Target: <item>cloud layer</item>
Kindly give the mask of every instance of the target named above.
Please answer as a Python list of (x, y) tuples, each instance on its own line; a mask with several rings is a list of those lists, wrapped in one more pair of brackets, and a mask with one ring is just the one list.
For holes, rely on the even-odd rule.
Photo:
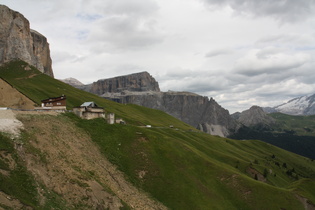
[(270, 17), (275, 19), (283, 23), (288, 22), (295, 22), (304, 21), (304, 20), (312, 17), (314, 13), (315, 9), (314, 2), (311, 0), (298, 0), (300, 1), (292, 0), (276, 0), (278, 1), (270, 0), (266, 0), (262, 1), (256, 0), (202, 0), (211, 7), (216, 6), (228, 6), (234, 10), (235, 14), (247, 16), (266, 17)]
[(195, 92), (202, 95), (212, 97), (231, 112), (241, 111), (253, 105), (268, 106), (277, 105), (297, 96), (315, 93), (315, 20), (315, 4), (313, 0), (280, 0), (276, 1), (228, 0), (193, 0), (181, 1), (153, 0), (86, 0), (63, 0), (47, 1), (31, 0), (27, 1), (19, 0), (14, 1), (3, 0), (2, 3), (21, 13), (30, 20), (31, 27), (45, 35), (50, 43), (54, 73), (57, 78), (73, 77), (84, 83), (90, 83), (99, 79), (144, 71), (150, 72), (158, 81), (163, 91), (172, 90)]

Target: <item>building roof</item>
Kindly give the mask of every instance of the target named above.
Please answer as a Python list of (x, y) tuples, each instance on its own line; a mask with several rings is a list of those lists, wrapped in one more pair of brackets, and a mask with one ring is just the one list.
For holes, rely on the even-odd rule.
[(56, 101), (65, 100), (66, 98), (66, 96), (65, 95), (61, 95), (63, 96), (56, 97), (45, 99), (41, 101), (43, 103)]
[(85, 102), (79, 107), (92, 107), (96, 108), (99, 106), (94, 102)]

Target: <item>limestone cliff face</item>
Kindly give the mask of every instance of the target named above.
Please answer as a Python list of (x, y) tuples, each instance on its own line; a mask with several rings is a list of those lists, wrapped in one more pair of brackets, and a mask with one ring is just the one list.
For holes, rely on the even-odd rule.
[(231, 134), (239, 128), (239, 123), (230, 116), (229, 111), (223, 108), (212, 98), (205, 97), (194, 93), (186, 92), (177, 92), (173, 91), (163, 92), (160, 91), (158, 82), (147, 72), (138, 73), (124, 76), (100, 80), (91, 84), (79, 87), (75, 86), (79, 88), (117, 102), (127, 104), (135, 104), (163, 111), (184, 122), (212, 135), (227, 136)]
[(129, 75), (116, 77), (108, 79), (100, 80), (97, 81), (90, 85), (85, 86), (85, 90), (92, 93), (99, 95), (102, 95), (108, 93), (118, 93), (124, 91), (133, 91), (137, 92), (142, 91), (160, 91), (159, 86), (155, 79), (147, 72), (141, 72), (139, 73), (131, 74)]
[(84, 90), (121, 103), (128, 103), (135, 104), (155, 109), (161, 110), (186, 123), (198, 128), (203, 131), (210, 134), (223, 136), (227, 136), (234, 132), (238, 127), (238, 123), (230, 117), (228, 110), (223, 108), (212, 98), (204, 97), (197, 94), (186, 92), (176, 92), (172, 91), (164, 92), (160, 92), (159, 86), (155, 79), (147, 72), (142, 72), (140, 73), (134, 74), (107, 79), (97, 81), (92, 84), (81, 87)]
[(275, 123), (275, 120), (271, 117), (266, 114), (261, 107), (257, 106), (253, 106), (248, 110), (246, 110), (242, 112), (236, 117), (237, 121), (244, 125), (248, 127), (259, 125), (263, 126), (267, 126), (271, 125)]
[(35, 31), (30, 29), (30, 25), (28, 20), (21, 14), (15, 11), (14, 11), (3, 5), (0, 5), (0, 64), (13, 60), (19, 59), (24, 61), (34, 66), (39, 70), (44, 73), (52, 77), (53, 77), (52, 64), (49, 47), (46, 37)]
[(149, 92), (138, 94), (131, 93), (125, 92), (119, 97), (120, 102), (125, 103), (130, 103), (139, 105), (144, 106), (150, 108), (161, 110), (184, 122), (193, 126), (204, 132), (214, 135), (227, 136), (234, 132), (238, 125), (230, 116), (228, 110), (223, 108), (212, 98), (201, 96), (197, 94), (185, 92), (174, 92), (171, 91), (167, 92)]

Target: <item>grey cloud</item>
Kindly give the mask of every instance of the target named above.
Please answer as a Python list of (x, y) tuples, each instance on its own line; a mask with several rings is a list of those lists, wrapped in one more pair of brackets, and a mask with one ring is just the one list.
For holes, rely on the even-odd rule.
[(222, 75), (217, 75), (203, 74), (200, 72), (196, 73), (196, 71), (194, 74), (186, 75), (181, 75), (183, 76), (178, 75), (175, 77), (171, 74), (164, 75), (162, 76), (163, 80), (161, 81), (159, 80), (160, 76), (157, 79), (161, 85), (162, 89), (167, 89), (179, 91), (187, 91), (197, 93), (203, 95), (208, 92), (211, 91), (216, 91), (223, 90), (227, 89), (229, 85), (229, 81)]
[(229, 49), (216, 49), (211, 51), (210, 51), (207, 53), (206, 53), (205, 57), (211, 58), (209, 57), (215, 57), (220, 55), (231, 54), (233, 51)]
[(280, 47), (280, 46), (289, 48), (302, 49), (304, 48), (309, 50), (310, 46), (314, 46), (315, 40), (314, 34), (306, 34), (300, 33), (298, 34), (284, 34), (272, 35), (264, 37), (258, 40), (256, 43), (257, 46), (268, 46), (272, 45)]
[(140, 0), (114, 0), (116, 1), (108, 0), (88, 0), (83, 2), (82, 4), (85, 10), (93, 14), (97, 13), (101, 15), (107, 16), (108, 15), (115, 15), (136, 16), (150, 16), (154, 13), (156, 13), (159, 9), (159, 7), (155, 0), (148, 0), (144, 1)]
[(103, 17), (96, 21), (94, 27), (91, 27), (91, 31), (87, 41), (90, 43), (94, 43), (92, 50), (98, 53), (101, 52), (110, 52), (130, 50), (135, 50), (149, 47), (163, 41), (164, 37), (163, 33), (160, 30), (155, 14), (158, 10), (157, 4), (153, 1), (145, 1), (145, 2), (138, 0), (125, 1), (120, 0), (116, 1), (109, 1), (105, 4), (100, 5), (100, 10), (102, 13)]
[(288, 70), (300, 67), (306, 63), (310, 61), (310, 55), (303, 53), (297, 53), (281, 52), (276, 49), (272, 48), (268, 48), (266, 49), (258, 50), (254, 50), (250, 51), (247, 55), (237, 61), (235, 67), (235, 72), (245, 75), (250, 76), (254, 76), (262, 74), (277, 74), (283, 71), (288, 71)]
[(315, 8), (315, 4), (313, 0), (298, 0), (300, 1), (294, 0), (262, 0), (264, 1), (256, 0), (202, 0), (207, 4), (211, 6), (223, 6), (228, 5), (233, 9), (235, 13), (248, 15), (259, 16), (269, 16), (281, 22), (293, 22), (302, 21), (309, 18), (310, 16), (314, 16)]
[(198, 74), (197, 73), (189, 69), (177, 68), (171, 68), (173, 69), (169, 69), (166, 74), (161, 75), (157, 76), (162, 80), (174, 80), (178, 79), (179, 80), (189, 77), (194, 77)]
[(111, 1), (107, 1), (106, 5), (104, 8), (104, 12), (108, 12), (113, 14), (117, 14), (143, 16), (149, 16), (156, 12), (159, 8), (155, 1), (149, 0), (144, 1), (140, 0), (127, 0), (129, 1), (121, 0), (114, 0), (116, 1), (109, 0)]
[(136, 19), (129, 18), (125, 17), (111, 17), (113, 18), (106, 19), (101, 23), (101, 27), (92, 32), (89, 38), (89, 42), (93, 42), (95, 47), (100, 51), (108, 52), (112, 51), (131, 50), (145, 48), (163, 41), (163, 35), (154, 29), (154, 22), (148, 22)]
[(73, 61), (79, 58), (75, 55), (65, 51), (52, 51), (52, 55), (54, 59), (53, 61), (55, 63), (53, 64), (60, 63), (67, 61)]

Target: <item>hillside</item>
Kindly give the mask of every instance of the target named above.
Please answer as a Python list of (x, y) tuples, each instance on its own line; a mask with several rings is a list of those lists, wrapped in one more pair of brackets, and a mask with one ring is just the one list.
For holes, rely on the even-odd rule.
[[(268, 114), (264, 113), (261, 121), (258, 121), (259, 123), (246, 124), (246, 126), (241, 127), (237, 132), (229, 136), (230, 138), (243, 140), (244, 139), (257, 139), (274, 145), (284, 149), (309, 158), (315, 159), (315, 122), (314, 120), (315, 116), (297, 116), (289, 115), (281, 113), (274, 113)], [(256, 120), (259, 119), (259, 116), (252, 115)], [(246, 120), (250, 119), (250, 117), (247, 117)]]
[[(83, 120), (71, 113), (57, 115), (37, 114), (25, 112), (16, 113), (18, 119), (23, 123), (24, 127), (20, 137), (13, 140), (2, 134), (0, 144), (0, 207), (14, 206), (45, 209), (130, 209), (161, 209), (166, 208), (177, 209), (314, 209), (315, 199), (315, 162), (310, 159), (291, 153), (260, 141), (238, 141), (197, 132), (194, 128), (160, 111), (134, 105), (122, 105), (74, 88), (39, 72), (32, 67), (28, 72), (24, 70), (25, 63), (19, 61), (0, 67), (0, 77), (37, 103), (42, 99), (63, 94), (67, 95), (67, 105), (69, 109), (86, 101), (93, 101), (126, 120), (126, 125), (109, 125), (103, 119)], [(152, 128), (141, 127), (141, 125), (151, 124)], [(170, 123), (175, 128), (169, 128)]]
[(300, 136), (315, 136), (315, 115), (303, 116), (297, 116), (289, 115), (281, 113), (270, 113), (272, 114), (268, 114), (277, 121), (277, 126), (275, 126), (275, 131), (278, 132), (285, 131), (290, 132), (296, 134)]
[[(84, 91), (81, 91), (73, 87), (58, 80), (56, 80), (40, 72), (33, 67), (22, 61), (17, 61), (8, 63), (0, 67), (0, 77), (23, 94), (27, 96), (40, 106), (42, 100), (51, 97), (59, 96), (63, 94), (67, 96), (67, 109), (71, 110), (73, 107), (78, 106), (87, 101), (94, 101), (100, 106), (105, 108), (106, 112), (111, 113), (115, 113), (117, 117), (123, 118), (127, 123), (137, 125), (145, 125), (149, 124), (155, 126), (166, 126), (173, 125), (176, 127), (183, 129), (193, 129), (192, 127), (174, 118), (172, 118), (165, 120), (169, 115), (161, 111), (145, 108), (135, 105), (130, 104), (130, 105), (119, 104), (109, 100), (106, 100), (95, 95)], [(31, 69), (27, 71), (24, 70), (27, 65)]]

